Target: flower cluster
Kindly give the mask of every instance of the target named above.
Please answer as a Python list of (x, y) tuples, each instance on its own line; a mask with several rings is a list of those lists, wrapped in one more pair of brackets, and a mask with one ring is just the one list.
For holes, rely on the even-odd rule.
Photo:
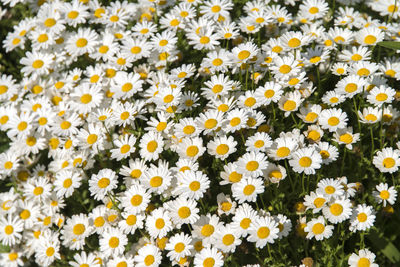
[[(217, 267), (229, 263), (239, 266), (263, 266), (281, 261), (285, 266), (296, 265), (309, 254), (308, 241), (324, 250), (335, 234), (344, 240), (342, 246), (333, 247), (322, 264), (334, 260), (330, 256), (340, 252), (350, 266), (375, 266), (376, 255), (364, 246), (372, 244), (363, 238), (373, 228), (385, 227), (379, 219), (394, 212), (399, 181), (400, 145), (396, 140), (400, 125), (399, 99), (400, 59), (390, 50), (377, 45), (383, 40), (399, 40), (399, 3), (394, 0), (367, 1), (361, 5), (372, 14), (358, 11), (359, 0), (337, 0), (336, 7), (324, 0), (284, 1), (255, 0), (244, 3), (230, 0), (140, 0), (136, 3), (118, 1), (106, 4), (99, 0), (45, 1), (37, 4), (32, 1), (2, 0), (3, 5), (28, 7), (33, 16), (24, 18), (7, 33), (2, 45), (7, 54), (20, 53), (19, 75), (0, 74), (0, 132), (7, 145), (0, 154), (0, 184), (6, 188), (0, 195), (0, 242), (9, 249), (0, 255), (0, 266), (22, 266), (27, 260), (42, 266), (191, 266)], [(352, 242), (351, 251), (345, 251), (344, 241)], [(283, 258), (289, 251), (299, 254), (289, 258)]]

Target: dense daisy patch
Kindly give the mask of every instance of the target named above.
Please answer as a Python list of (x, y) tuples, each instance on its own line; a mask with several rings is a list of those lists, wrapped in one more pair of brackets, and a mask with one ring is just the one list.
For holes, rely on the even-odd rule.
[(184, 266), (207, 267), (234, 266), (256, 267), (267, 266), (395, 266), (400, 264), (400, 214), (397, 196), (400, 185), (400, 103), (400, 59), (393, 41), (400, 39), (400, 2), (393, 0), (278, 0), (181, 0), (102, 1), (98, 0), (48, 1), (1, 0), (0, 17), (2, 47), (0, 57), (0, 266), (66, 266), (83, 267)]

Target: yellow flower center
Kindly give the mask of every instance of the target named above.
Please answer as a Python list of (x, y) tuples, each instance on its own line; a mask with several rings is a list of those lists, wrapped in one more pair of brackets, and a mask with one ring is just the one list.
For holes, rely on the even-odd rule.
[(98, 182), (98, 187), (100, 188), (104, 188), (108, 187), (108, 186), (110, 183), (110, 179), (109, 179), (105, 177), (101, 178)]
[(257, 235), (260, 239), (264, 239), (268, 237), (270, 234), (270, 230), (269, 228), (264, 226), (265, 227), (260, 227), (257, 231)]
[(322, 234), (324, 232), (325, 228), (325, 226), (321, 223), (315, 223), (312, 228), (312, 232), (316, 235)]
[(87, 45), (88, 41), (84, 38), (79, 38), (76, 42), (76, 46), (80, 48), (85, 47)]
[(154, 140), (150, 141), (147, 145), (147, 150), (152, 153), (155, 152), (158, 147), (158, 143)]
[(393, 158), (389, 157), (388, 157), (384, 159), (382, 163), (385, 168), (391, 168), (395, 166), (395, 160)]
[(115, 248), (118, 247), (119, 243), (119, 238), (115, 237), (111, 237), (109, 240), (109, 245), (111, 248)]
[(247, 196), (251, 195), (255, 190), (255, 186), (250, 184), (251, 185), (246, 185), (243, 190), (243, 193)]
[(312, 163), (312, 161), (310, 157), (304, 156), (303, 158), (302, 156), (299, 160), (299, 165), (302, 167), (307, 168), (305, 167), (310, 167)]
[(235, 237), (231, 234), (227, 234), (223, 236), (222, 241), (224, 245), (228, 246), (234, 243), (235, 239)]
[(151, 178), (149, 182), (150, 186), (154, 187), (158, 187), (162, 185), (163, 179), (163, 178), (159, 176), (155, 176)]
[(343, 210), (343, 206), (341, 204), (335, 203), (330, 206), (330, 211), (334, 216), (338, 216), (342, 214)]
[(76, 235), (82, 235), (85, 231), (86, 229), (84, 225), (82, 224), (76, 224), (73, 228), (73, 233)]

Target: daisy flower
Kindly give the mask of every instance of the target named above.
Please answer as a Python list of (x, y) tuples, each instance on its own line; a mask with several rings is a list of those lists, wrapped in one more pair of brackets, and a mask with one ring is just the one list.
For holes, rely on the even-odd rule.
[(372, 206), (368, 206), (365, 204), (360, 204), (354, 208), (353, 213), (350, 219), (350, 230), (354, 232), (358, 230), (359, 231), (364, 231), (372, 227), (375, 221), (376, 215), (375, 217), (375, 212)]
[(278, 224), (273, 218), (269, 216), (263, 217), (256, 217), (251, 223), (248, 231), (249, 235), (246, 239), (250, 242), (255, 242), (256, 248), (262, 248), (269, 243), (274, 243), (278, 236), (279, 231)]
[(373, 195), (378, 203), (383, 203), (383, 206), (386, 207), (387, 203), (391, 205), (392, 205), (395, 203), (397, 196), (397, 192), (394, 186), (389, 187), (387, 183), (380, 183), (380, 184), (376, 186), (376, 191), (373, 191)]
[(94, 52), (95, 48), (98, 43), (98, 34), (93, 30), (89, 28), (78, 28), (78, 31), (75, 33), (70, 35), (66, 42), (65, 50), (71, 55), (75, 57), (77, 57), (86, 53), (90, 54)]
[(210, 186), (210, 181), (208, 177), (201, 171), (188, 170), (184, 172), (179, 172), (177, 175), (177, 179), (178, 183), (177, 187), (173, 190), (173, 194), (187, 198), (197, 200), (202, 198), (204, 194)]
[(303, 172), (308, 175), (313, 174), (315, 174), (315, 170), (320, 168), (321, 167), (322, 159), (321, 155), (313, 148), (311, 147), (304, 147), (306, 148), (301, 148), (292, 153), (292, 159), (288, 161), (291, 167), (292, 167), (295, 172), (301, 173)]
[(120, 198), (122, 207), (128, 212), (132, 213), (137, 214), (143, 211), (147, 208), (148, 204), (150, 201), (150, 195), (146, 190), (145, 188), (140, 185), (136, 184), (133, 184), (129, 189), (124, 192), (122, 197)]
[(397, 171), (400, 165), (400, 150), (396, 149), (395, 151), (392, 147), (387, 147), (382, 149), (382, 151), (378, 151), (376, 155), (374, 156), (373, 161), (374, 166), (379, 169), (380, 172), (384, 173), (388, 172), (389, 173), (393, 173)]
[(157, 237), (161, 238), (167, 235), (167, 233), (173, 229), (171, 218), (168, 211), (166, 209), (162, 208), (158, 208), (158, 209), (153, 210), (151, 214), (147, 217), (145, 224), (147, 232), (149, 233), (151, 237), (155, 238)]
[(325, 178), (318, 182), (317, 187), (316, 194), (321, 194), (331, 199), (341, 198), (344, 194), (343, 186), (339, 180), (331, 178)]
[(57, 197), (62, 198), (60, 197), (65, 197), (67, 198), (71, 196), (76, 188), (79, 188), (81, 184), (82, 177), (79, 173), (69, 170), (61, 170), (59, 173), (58, 171), (56, 175), (56, 179), (54, 182), (55, 190), (57, 194)]
[(117, 187), (118, 179), (116, 178), (118, 178), (116, 174), (113, 170), (109, 169), (106, 168), (101, 170), (96, 174), (92, 174), (92, 176), (89, 181), (89, 190), (92, 196), (94, 196), (94, 199), (98, 200), (102, 199), (109, 193)]
[(172, 176), (170, 171), (168, 168), (168, 162), (167, 164), (163, 164), (159, 162), (158, 166), (157, 166), (153, 164), (143, 173), (143, 177), (140, 181), (143, 186), (149, 190), (149, 194), (154, 192), (158, 194), (162, 194), (170, 185), (171, 184)]
[(142, 267), (155, 267), (160, 265), (162, 260), (162, 257), (161, 252), (155, 245), (151, 244), (147, 244), (143, 246), (137, 251), (137, 255), (135, 255), (134, 260), (136, 264), (135, 266)]
[(232, 195), (239, 203), (240, 204), (246, 201), (252, 202), (256, 202), (257, 198), (257, 195), (263, 193), (265, 189), (264, 188), (264, 184), (262, 180), (258, 178), (244, 178), (246, 179), (242, 179), (238, 182), (233, 184), (232, 187)]
[(107, 257), (113, 255), (118, 255), (123, 253), (125, 249), (126, 244), (128, 243), (128, 239), (126, 235), (122, 233), (122, 231), (117, 228), (109, 227), (104, 231), (106, 232), (102, 233), (99, 242), (100, 246), (100, 250), (106, 258)]
[(328, 200), (326, 196), (318, 192), (317, 193), (313, 192), (311, 192), (310, 195), (306, 195), (304, 198), (304, 204), (307, 208), (308, 209), (312, 209), (313, 211), (313, 213), (318, 213), (326, 204)]
[(12, 246), (18, 244), (22, 236), (21, 233), (23, 231), (24, 225), (23, 221), (20, 220), (17, 216), (13, 216), (9, 214), (6, 218), (6, 216), (0, 218), (0, 241), (6, 246)]
[(21, 72), (26, 76), (32, 76), (30, 77), (34, 79), (37, 77), (41, 75), (45, 75), (49, 74), (49, 70), (52, 66), (53, 60), (53, 55), (49, 54), (36, 52), (34, 51), (33, 53), (29, 52), (26, 53), (24, 57), (20, 60), (20, 63), (25, 66), (21, 69)]
[(318, 241), (329, 238), (333, 233), (334, 226), (328, 225), (326, 225), (325, 220), (323, 216), (319, 216), (319, 217), (308, 222), (304, 230), (307, 234), (306, 238), (308, 239), (312, 239), (313, 237)]
[(383, 104), (391, 104), (394, 99), (395, 94), (396, 96), (396, 91), (392, 88), (381, 85), (382, 86), (376, 87), (375, 87), (371, 90), (368, 92), (367, 99), (368, 102), (376, 106), (380, 106)]
[(147, 161), (156, 160), (159, 158), (159, 154), (163, 151), (164, 142), (162, 137), (159, 133), (152, 131), (144, 134), (139, 142), (140, 152), (141, 157)]
[(235, 152), (236, 152), (236, 147), (237, 143), (231, 135), (227, 139), (226, 135), (225, 137), (218, 137), (211, 141), (207, 144), (207, 152), (211, 155), (222, 160), (226, 159), (231, 154)]
[(266, 169), (268, 166), (267, 156), (264, 153), (260, 152), (256, 153), (252, 151), (245, 154), (239, 158), (237, 163), (238, 169), (239, 172), (250, 176), (253, 177), (261, 176), (262, 175), (262, 171)]
[(194, 261), (194, 267), (202, 267), (206, 266), (221, 267), (224, 265), (224, 262), (222, 253), (218, 251), (215, 247), (208, 246), (208, 247), (203, 248), (200, 252), (195, 254)]
[(215, 241), (215, 246), (223, 252), (227, 253), (231, 252), (231, 253), (235, 251), (237, 246), (239, 246), (242, 242), (234, 228), (230, 225), (226, 225), (219, 228), (217, 233), (216, 234), (214, 239)]
[(191, 244), (192, 240), (191, 236), (184, 233), (178, 233), (180, 234), (176, 234), (169, 239), (167, 244), (166, 245), (165, 249), (169, 251), (167, 255), (171, 260), (176, 259), (174, 260), (178, 260), (183, 257), (189, 256), (191, 254), (190, 250), (194, 247)]
[(114, 141), (114, 146), (115, 144), (116, 148), (111, 150), (111, 157), (116, 159), (119, 161), (130, 156), (131, 153), (135, 152), (136, 148), (135, 149), (136, 138), (132, 135), (126, 134), (120, 139), (118, 139)]
[(340, 223), (346, 220), (350, 217), (352, 213), (352, 209), (351, 207), (352, 205), (349, 199), (341, 198), (339, 198), (332, 201), (325, 206), (322, 210), (324, 217), (330, 222), (334, 224)]
[(184, 198), (185, 197), (178, 197), (178, 198), (172, 201), (166, 203), (165, 206), (169, 212), (171, 219), (174, 224), (178, 229), (180, 228), (182, 224), (190, 224), (195, 223), (199, 218), (199, 214), (198, 216), (199, 209), (195, 206), (197, 206), (197, 202), (193, 200)]
[(358, 251), (358, 254), (352, 253), (349, 258), (348, 261), (349, 266), (352, 267), (363, 266), (378, 267), (379, 265), (375, 263), (374, 264), (375, 258), (375, 254), (370, 251), (371, 250), (366, 249), (362, 249)]
[(326, 129), (327, 129), (331, 132), (335, 132), (336, 130), (344, 128), (347, 126), (347, 122), (348, 120), (346, 112), (344, 112), (340, 109), (332, 108), (333, 109), (328, 109), (322, 110), (320, 116), (318, 120), (318, 122), (321, 126), (321, 128)]

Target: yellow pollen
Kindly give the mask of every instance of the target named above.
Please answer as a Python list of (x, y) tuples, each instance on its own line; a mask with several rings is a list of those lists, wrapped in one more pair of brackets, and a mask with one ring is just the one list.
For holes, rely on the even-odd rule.
[(108, 186), (110, 183), (110, 179), (105, 177), (101, 178), (98, 182), (98, 187), (100, 188), (104, 188), (108, 187)]

